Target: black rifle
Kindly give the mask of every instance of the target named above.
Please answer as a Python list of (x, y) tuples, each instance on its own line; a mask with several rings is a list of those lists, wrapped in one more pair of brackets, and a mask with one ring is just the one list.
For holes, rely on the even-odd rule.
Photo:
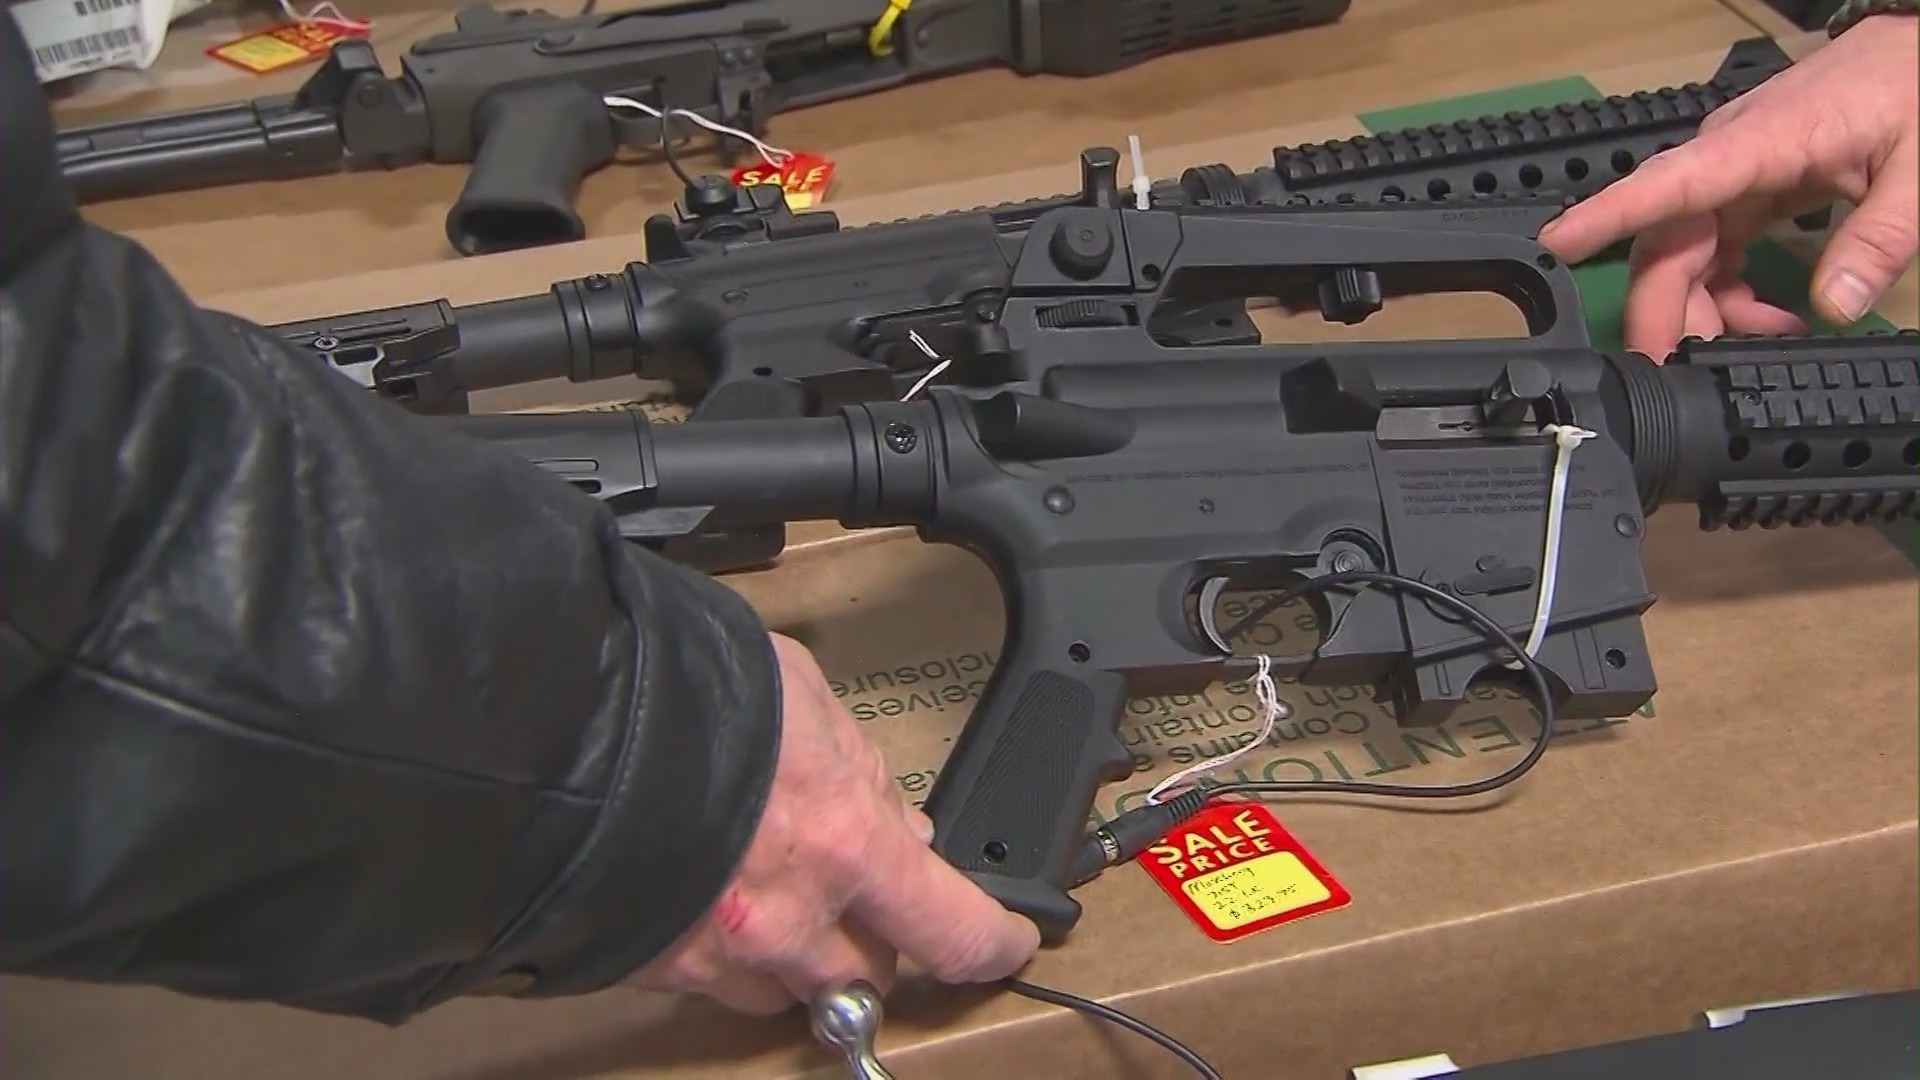
[(778, 112), (986, 66), (1006, 66), (1026, 75), (1093, 76), (1126, 68), (1165, 53), (1339, 20), (1349, 0), (916, 0), (890, 19), (887, 0), (701, 0), (622, 13), (561, 17), (539, 10), (497, 11), (480, 3), (459, 11), (455, 31), (421, 40), (403, 53), (399, 78), (385, 76), (372, 46), (361, 39), (337, 43), (319, 70), (294, 94), (62, 131), (57, 146), (68, 182), (83, 201), (324, 173), (347, 167), (395, 168), (424, 162), (473, 163), (472, 174), (445, 222), (451, 247), (465, 255), (578, 240), (586, 231), (573, 203), (582, 176), (609, 163), (620, 145), (651, 148), (696, 129), (689, 122), (613, 113), (603, 99), (612, 94), (762, 136)]
[[(1880, 522), (1913, 517), (1920, 500), (1920, 335), (1688, 342), (1662, 366), (1634, 352), (1602, 354), (1590, 347), (1571, 274), (1533, 239), (1541, 214), (1520, 207), (1452, 220), (1372, 207), (1109, 209), (1071, 206), (1040, 215), (1013, 256), (1012, 289), (978, 349), (1005, 378), (930, 387), (922, 400), (846, 403), (822, 416), (653, 424), (638, 412), (444, 417), (437, 422), (510, 448), (606, 503), (627, 535), (644, 540), (812, 519), (853, 527), (914, 526), (923, 540), (960, 546), (987, 561), (1003, 586), (1007, 616), (1001, 659), (927, 801), (940, 854), (1056, 942), (1078, 918), (1069, 888), (1136, 843), (1117, 823), (1089, 850), (1084, 835), (1097, 787), (1131, 771), (1115, 730), (1129, 695), (1197, 691), (1219, 678), (1234, 652), (1218, 619), (1222, 589), (1299, 575), (1320, 597), (1325, 640), (1310, 656), (1287, 659), (1308, 682), (1375, 682), (1404, 724), (1438, 724), (1478, 679), (1520, 651), (1487, 638), (1454, 603), (1523, 638), (1548, 571), (1542, 540), (1556, 450), (1551, 425), (1573, 425), (1598, 435), (1572, 452), (1550, 626), (1533, 656), (1544, 741), (1554, 717), (1621, 716), (1647, 702), (1656, 686), (1640, 617), (1653, 602), (1640, 553), (1646, 516), (1665, 504), (1694, 503), (1705, 529)], [(1269, 345), (1172, 343), (1152, 331), (1159, 310), (1271, 291), (1293, 269), (1367, 265), (1385, 292), (1487, 289), (1511, 299), (1527, 316), (1527, 338)]]
[(1907, 990), (1781, 1001), (1708, 1012), (1686, 1029), (1473, 1066), (1455, 1066), (1450, 1059), (1390, 1062), (1357, 1067), (1346, 1073), (1348, 1080), (1611, 1080), (1696, 1080), (1701, 1077), (1766, 1077), (1772, 1080), (1888, 1080), (1913, 1074), (1915, 1058), (1914, 1016), (1920, 1008), (1920, 991)]
[[(736, 187), (720, 177), (701, 177), (670, 215), (655, 215), (643, 226), (644, 259), (623, 269), (560, 282), (536, 295), (459, 307), (442, 300), (278, 324), (273, 328), (346, 375), (413, 412), (466, 413), (470, 392), (557, 378), (586, 382), (626, 376), (668, 381), (698, 416), (743, 415), (735, 396), (762, 395), (754, 384), (774, 379), (791, 407), (818, 410), (844, 398), (896, 394), (923, 376), (933, 362), (909, 341), (910, 330), (964, 363), (965, 327), (994, 310), (1006, 292), (1010, 258), (1036, 217), (1063, 206), (1118, 206), (1130, 198), (1118, 182), (1119, 154), (1104, 147), (1082, 154), (1079, 192), (857, 228), (843, 228), (833, 211), (791, 212), (776, 185)], [(1791, 64), (1770, 38), (1738, 42), (1710, 81), (1405, 131), (1273, 150), (1273, 163), (1240, 175), (1223, 163), (1194, 167), (1152, 188), (1154, 207), (1378, 203), (1402, 206), (1457, 202), (1452, 212), (1483, 213), (1485, 197), (1583, 198), (1655, 154), (1689, 140), (1703, 117)], [(1184, 333), (1226, 341), (1247, 341), (1254, 329), (1241, 310), (1227, 328), (1195, 315)]]
[[(831, 211), (792, 214), (775, 186), (734, 187), (716, 177), (690, 190), (677, 218), (659, 214), (645, 225), (646, 262), (554, 284), (546, 293), (456, 308), (445, 300), (289, 323), (274, 328), (347, 376), (406, 409), (426, 414), (465, 413), (470, 392), (555, 378), (584, 382), (630, 376), (668, 382), (696, 421), (821, 414), (848, 402), (897, 399), (945, 360), (944, 379), (980, 386), (1010, 377), (995, 331), (1007, 306), (1058, 295), (1051, 287), (1030, 295), (1014, 277), (1014, 262), (1036, 222), (1063, 208), (1110, 208), (1128, 203), (1113, 149), (1084, 152), (1079, 193), (846, 230)], [(1654, 154), (1689, 139), (1703, 117), (1791, 63), (1770, 38), (1736, 43), (1711, 81), (1394, 133), (1274, 150), (1272, 165), (1241, 174), (1220, 163), (1192, 168), (1152, 189), (1154, 207), (1278, 205), (1313, 214), (1318, 206), (1376, 202), (1397, 208), (1393, 226), (1421, 232), (1483, 227), (1489, 217), (1541, 223), (1561, 199), (1587, 196)], [(1329, 318), (1357, 322), (1381, 306), (1378, 277), (1367, 260), (1331, 252), (1320, 262), (1297, 261), (1293, 278)], [(1241, 345), (1261, 341), (1242, 298), (1160, 306), (1152, 333), (1186, 346)], [(713, 573), (765, 563), (782, 550), (785, 531), (775, 526), (671, 536), (660, 545), (669, 556)], [(1046, 318), (1063, 324), (1114, 317), (1098, 305), (1053, 304)]]

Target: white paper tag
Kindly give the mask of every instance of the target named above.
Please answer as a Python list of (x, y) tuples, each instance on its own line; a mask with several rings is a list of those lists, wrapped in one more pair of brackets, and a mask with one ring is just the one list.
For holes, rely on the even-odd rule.
[(44, 84), (92, 71), (148, 60), (147, 33), (143, 26), (141, 0), (25, 0), (10, 8), (32, 53), (37, 79)]
[(158, 58), (171, 24), (185, 16), (209, 5), (210, 0), (138, 0), (141, 16), (141, 26), (145, 36), (146, 47), (144, 53), (133, 65), (136, 69), (145, 70), (151, 67)]

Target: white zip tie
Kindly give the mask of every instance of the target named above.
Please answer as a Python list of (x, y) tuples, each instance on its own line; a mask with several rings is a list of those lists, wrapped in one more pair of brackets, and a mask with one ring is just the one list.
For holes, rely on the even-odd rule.
[(935, 378), (950, 366), (952, 362), (951, 358), (943, 358), (914, 330), (909, 329), (908, 338), (916, 346), (930, 359), (936, 360), (936, 364), (919, 379), (913, 385), (900, 400), (904, 402), (909, 400), (924, 389)]
[(1147, 175), (1141, 141), (1138, 135), (1129, 135), (1128, 139), (1132, 170), (1131, 187), (1135, 197), (1135, 209), (1143, 211), (1150, 209), (1151, 180)]
[(1191, 778), (1195, 778), (1227, 765), (1267, 741), (1277, 721), (1291, 715), (1291, 707), (1279, 699), (1276, 682), (1271, 672), (1272, 659), (1263, 653), (1257, 657), (1258, 668), (1254, 681), (1256, 696), (1263, 709), (1263, 723), (1259, 734), (1233, 751), (1188, 767), (1165, 778), (1155, 785), (1146, 796), (1146, 802), (1153, 805), (1161, 802), (1166, 792)]
[[(718, 123), (689, 110), (677, 108), (666, 110), (666, 115), (683, 118), (703, 128), (721, 135), (735, 138), (752, 145), (769, 165), (777, 168), (793, 157), (793, 152), (767, 143), (746, 131)], [(627, 108), (637, 110), (664, 121), (663, 110), (631, 98), (617, 95), (603, 96), (603, 103), (612, 108)]]
[[(1570, 457), (1579, 444), (1587, 439), (1597, 437), (1597, 433), (1572, 425), (1548, 424), (1542, 430), (1554, 436), (1556, 448), (1548, 506), (1541, 579), (1533, 621), (1524, 648), (1527, 656), (1534, 657), (1547, 631), (1557, 583), (1564, 515), (1565, 494), (1571, 474)], [(1518, 659), (1507, 662), (1506, 667), (1520, 671), (1524, 666)]]

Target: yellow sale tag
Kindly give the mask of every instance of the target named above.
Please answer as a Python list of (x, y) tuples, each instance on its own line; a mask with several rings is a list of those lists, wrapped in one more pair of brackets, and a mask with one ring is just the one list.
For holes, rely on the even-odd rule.
[(1310, 871), (1295, 853), (1281, 851), (1184, 882), (1181, 890), (1218, 930), (1235, 930), (1262, 919), (1325, 903), (1333, 896), (1330, 890)]
[(355, 35), (345, 30), (322, 24), (306, 23), (282, 25), (211, 47), (207, 51), (207, 55), (256, 74), (263, 74), (312, 60), (327, 52), (335, 41)]

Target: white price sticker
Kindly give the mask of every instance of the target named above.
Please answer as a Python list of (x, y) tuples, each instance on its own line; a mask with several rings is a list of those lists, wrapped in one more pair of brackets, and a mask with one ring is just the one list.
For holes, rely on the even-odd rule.
[(38, 81), (47, 83), (96, 70), (145, 61), (147, 54), (147, 33), (143, 25), (141, 0), (26, 0), (10, 8), (31, 51)]

